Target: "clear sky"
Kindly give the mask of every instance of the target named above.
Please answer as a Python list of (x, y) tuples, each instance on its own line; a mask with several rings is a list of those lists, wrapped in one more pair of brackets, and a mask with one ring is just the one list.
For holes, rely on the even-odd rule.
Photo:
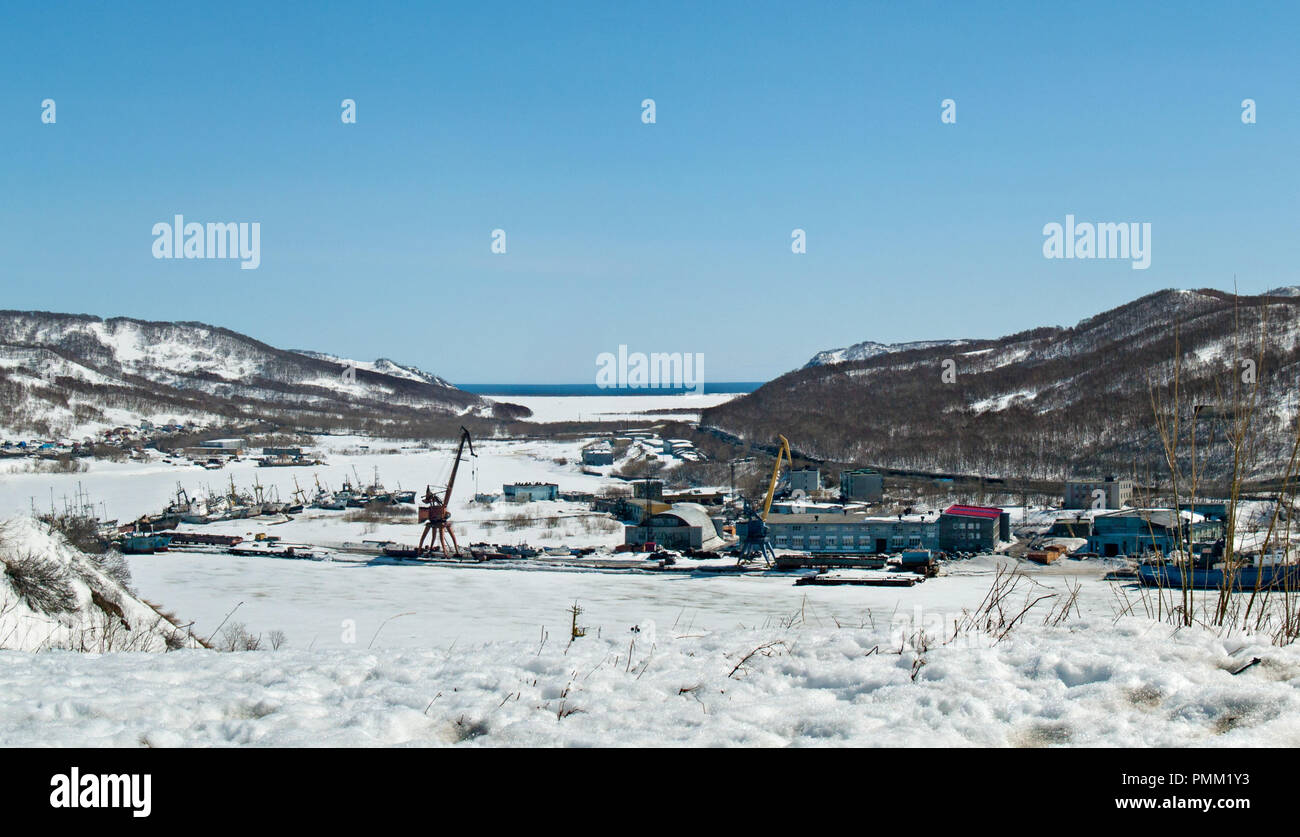
[[(1267, 288), (1300, 282), (1300, 59), (1297, 5), (1081, 3), (696, 3), (6, 4), (0, 29), (0, 307), (211, 322), (281, 346), (413, 363), (457, 382), (592, 382), (601, 351), (703, 352), (708, 380), (761, 380), (802, 365), (816, 351), (857, 342), (991, 336), (1077, 320), (1162, 287)], [(1152, 262), (1146, 271), (1122, 261), (1044, 259), (1042, 226), (1069, 214), (1081, 220), (1150, 222)], [(152, 226), (179, 213), (192, 221), (260, 222), (262, 265), (152, 258)], [(791, 253), (792, 229), (807, 230), (807, 254)], [(1257, 124), (1242, 124), (1242, 99), (1257, 100)], [(507, 254), (489, 251), (494, 228), (506, 230)], [(957, 123), (942, 124), (940, 101), (955, 99)], [(356, 100), (356, 125), (340, 121), (342, 99)], [(656, 100), (656, 124), (642, 124), (642, 99)], [(43, 99), (56, 100), (56, 123), (41, 123)]]

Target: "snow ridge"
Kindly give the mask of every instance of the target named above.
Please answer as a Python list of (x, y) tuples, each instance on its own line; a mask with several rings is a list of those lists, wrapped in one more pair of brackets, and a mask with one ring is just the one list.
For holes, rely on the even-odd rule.
[(0, 523), (0, 649), (31, 652), (58, 649), (101, 653), (122, 650), (153, 652), (202, 646), (190, 633), (137, 597), (122, 581), (105, 570), (121, 557), (110, 554), (108, 561), (96, 561), (72, 547), (65, 539), (31, 517), (16, 517)]
[(888, 344), (871, 341), (864, 341), (845, 348), (820, 351), (803, 366), (806, 368), (869, 359), (883, 355), (922, 349), (963, 346), (972, 342), (964, 339), (949, 339), (945, 340), (916, 341)]

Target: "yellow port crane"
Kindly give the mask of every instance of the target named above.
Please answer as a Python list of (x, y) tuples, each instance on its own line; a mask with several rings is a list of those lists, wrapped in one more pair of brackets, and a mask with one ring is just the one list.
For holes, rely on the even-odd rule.
[(780, 444), (761, 512), (755, 510), (746, 499), (744, 505), (745, 518), (742, 524), (741, 548), (739, 561), (742, 563), (760, 556), (770, 565), (775, 558), (775, 553), (769, 539), (769, 532), (766, 522), (774, 497), (783, 459), (793, 471), (793, 462), (789, 442), (784, 436), (778, 435)]

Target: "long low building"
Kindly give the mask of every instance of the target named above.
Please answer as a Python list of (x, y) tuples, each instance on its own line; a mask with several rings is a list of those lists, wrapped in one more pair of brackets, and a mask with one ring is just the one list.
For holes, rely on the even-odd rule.
[(939, 549), (939, 513), (906, 515), (890, 517), (872, 516), (861, 513), (770, 514), (766, 519), (773, 548), (804, 551), (815, 553), (858, 554), (878, 554), (896, 552), (906, 549)]
[(994, 550), (999, 542), (1010, 540), (1009, 514), (1000, 508), (954, 505), (943, 511), (887, 517), (852, 511), (811, 509), (804, 513), (768, 515), (769, 535), (774, 548), (833, 554), (887, 554), (909, 549), (925, 549), (948, 552), (973, 552)]
[(551, 483), (517, 483), (503, 485), (503, 494), (506, 500), (512, 502), (545, 501), (558, 499), (558, 485)]

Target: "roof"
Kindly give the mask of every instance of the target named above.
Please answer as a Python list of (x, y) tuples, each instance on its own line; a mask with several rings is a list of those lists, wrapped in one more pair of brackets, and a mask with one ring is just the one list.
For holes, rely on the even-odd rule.
[(994, 507), (985, 507), (955, 504), (946, 509), (944, 514), (949, 515), (967, 517), (973, 517), (987, 519), (996, 519), (1000, 517), (1002, 513), (1002, 509)]
[(657, 514), (665, 512), (671, 508), (670, 504), (661, 501), (653, 500), (648, 500), (641, 498), (635, 498), (621, 497), (622, 502), (634, 506), (640, 507), (644, 509), (648, 506), (650, 514)]
[(913, 524), (933, 524), (938, 519), (934, 516), (920, 515), (888, 516), (869, 516), (865, 514), (852, 512), (786, 514), (773, 512), (768, 515), (766, 522), (770, 524), (813, 524), (855, 526), (908, 523)]
[(1205, 522), (1205, 516), (1191, 511), (1181, 511), (1165, 508), (1129, 508), (1121, 510), (1117, 510), (1097, 515), (1094, 520), (1121, 518), (1139, 518), (1147, 522), (1151, 522), (1168, 527), (1172, 527), (1176, 517), (1195, 523)]
[(720, 548), (726, 543), (718, 536), (713, 520), (705, 507), (695, 503), (676, 503), (666, 510), (655, 512), (655, 516), (672, 516), (678, 518), (685, 526), (701, 528), (702, 537), (701, 548), (707, 550)]

